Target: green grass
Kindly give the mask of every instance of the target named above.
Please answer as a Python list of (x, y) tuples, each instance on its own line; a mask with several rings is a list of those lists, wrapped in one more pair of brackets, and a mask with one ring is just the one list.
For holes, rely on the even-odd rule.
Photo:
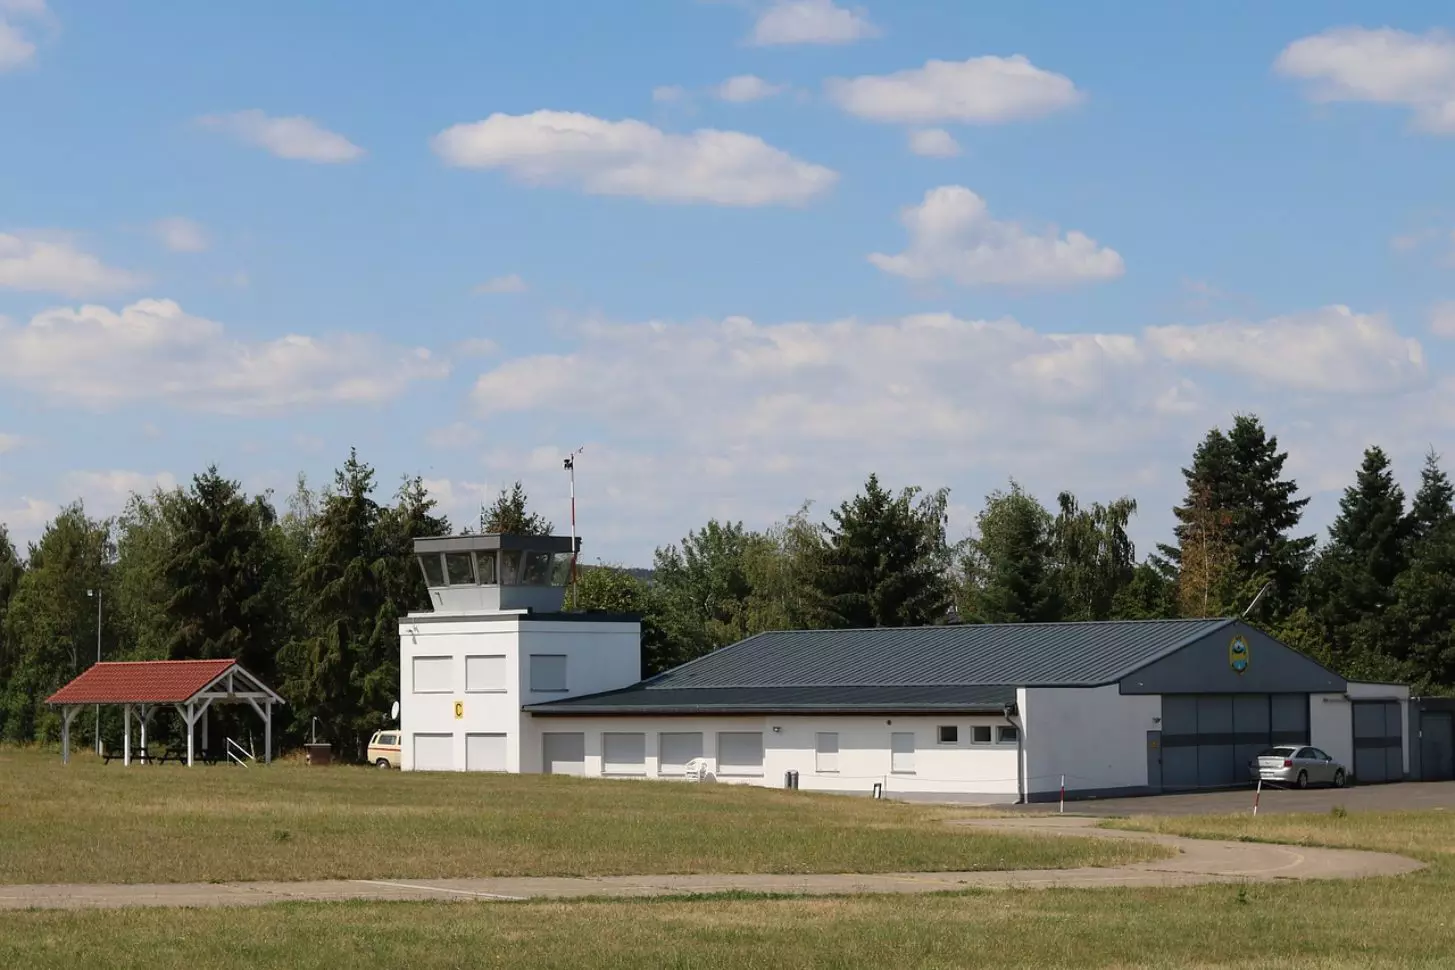
[(0, 748), (0, 883), (158, 882), (664, 873), (771, 873), (977, 870), (1113, 865), (1159, 856), (1155, 847), (1108, 841), (993, 834), (942, 824), (947, 810), (875, 800), (719, 785), (592, 781), (556, 777), (382, 772), (375, 769), (278, 764), (264, 768), (103, 765), (88, 754), (63, 767), (53, 752)]
[[(205, 967), (272, 968), (518, 968), (645, 967), (742, 968), (1060, 968), (1318, 968), (1318, 970), (1455, 967), (1455, 813), (1435, 812), (1146, 819), (1112, 824), (1229, 838), (1281, 840), (1407, 852), (1430, 863), (1428, 870), (1397, 878), (1168, 889), (1126, 889), (976, 892), (927, 896), (792, 898), (724, 894), (708, 898), (634, 901), (289, 904), (250, 909), (0, 913), (0, 966), (43, 970), (89, 966), (159, 970)], [(791, 812), (837, 810), (842, 800), (796, 798), (775, 792), (742, 792)], [(898, 811), (894, 806), (842, 799), (846, 811)], [(70, 829), (73, 820), (63, 817), (52, 826)]]

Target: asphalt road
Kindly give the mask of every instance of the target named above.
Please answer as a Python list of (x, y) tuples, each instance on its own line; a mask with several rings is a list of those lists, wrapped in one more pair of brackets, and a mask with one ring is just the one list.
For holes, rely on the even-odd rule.
[[(1259, 813), (1327, 812), (1336, 805), (1351, 811), (1383, 811), (1425, 809), (1446, 809), (1455, 811), (1455, 782), (1408, 782), (1392, 784), (1360, 786), (1342, 789), (1317, 789), (1303, 790), (1264, 788), (1259, 799)], [(1066, 802), (1066, 812), (1081, 815), (1114, 816), (1142, 815), (1169, 816), (1251, 812), (1255, 796), (1253, 788), (1235, 790), (1127, 798), (1075, 800)], [(1041, 814), (1058, 812), (1057, 803), (1037, 803), (1023, 806), (1003, 806), (1017, 811)]]

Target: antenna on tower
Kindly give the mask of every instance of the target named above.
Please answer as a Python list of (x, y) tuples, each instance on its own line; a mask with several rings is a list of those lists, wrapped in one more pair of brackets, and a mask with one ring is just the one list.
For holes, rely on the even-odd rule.
[(571, 538), (571, 562), (568, 582), (571, 590), (571, 603), (574, 608), (576, 601), (577, 567), (578, 551), (576, 532), (576, 508), (574, 474), (575, 460), (584, 450), (584, 445), (571, 452), (564, 460), (563, 467), (569, 473), (570, 485), (570, 516)]

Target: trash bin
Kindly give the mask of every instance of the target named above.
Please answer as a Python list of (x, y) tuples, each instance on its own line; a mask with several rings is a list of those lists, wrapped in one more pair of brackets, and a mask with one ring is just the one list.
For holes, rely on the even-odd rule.
[(306, 762), (309, 766), (328, 766), (331, 762), (331, 746), (326, 743), (309, 743), (304, 745)]
[(799, 772), (795, 770), (785, 771), (784, 782), (785, 789), (795, 790), (799, 788)]

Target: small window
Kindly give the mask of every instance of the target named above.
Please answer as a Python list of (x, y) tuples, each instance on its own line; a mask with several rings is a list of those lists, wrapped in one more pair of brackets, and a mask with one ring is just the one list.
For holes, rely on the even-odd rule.
[(521, 581), (523, 585), (544, 586), (549, 584), (550, 574), (551, 554), (544, 552), (525, 552), (524, 557), (523, 577)]
[(461, 553), (445, 553), (445, 562), (446, 572), (450, 586), (475, 585), (475, 572), (472, 554), (465, 552)]
[(495, 585), (497, 581), (496, 569), (497, 551), (477, 551), (476, 556), (479, 583), (483, 585)]
[(938, 743), (943, 744), (952, 745), (958, 743), (958, 726), (954, 725), (941, 725), (937, 727), (938, 739)]
[(418, 557), (428, 587), (441, 587), (446, 586), (444, 570), (442, 564), (441, 556), (437, 554), (426, 554)]
[(413, 693), (450, 693), (452, 689), (453, 658), (442, 656), (433, 657), (416, 657), (412, 659)]
[(502, 550), (500, 554), (500, 570), (499, 585), (518, 585), (520, 581), (522, 561), (522, 553), (518, 550)]
[(530, 690), (537, 692), (563, 692), (567, 690), (567, 657), (563, 655), (530, 655)]
[(915, 773), (915, 735), (910, 732), (893, 732), (891, 736), (891, 772), (896, 773)]
[(602, 773), (606, 775), (627, 776), (645, 776), (645, 733), (619, 733), (605, 732), (601, 735), (602, 743)]
[(831, 732), (821, 732), (816, 734), (816, 773), (837, 773), (839, 769), (838, 765), (839, 745), (838, 734)]
[(1013, 726), (999, 726), (997, 729), (997, 741), (1002, 744), (1012, 744), (1017, 743), (1019, 736), (1019, 731), (1017, 727)]
[(563, 587), (568, 585), (571, 571), (572, 553), (556, 553), (552, 556), (550, 586)]
[(977, 725), (972, 727), (972, 743), (979, 744), (990, 744), (992, 741), (992, 727), (988, 725)]
[(698, 732), (663, 732), (658, 735), (659, 756), (658, 774), (664, 776), (681, 776), (685, 774), (688, 763), (703, 756), (703, 735)]
[(718, 759), (717, 773), (722, 776), (763, 776), (764, 750), (761, 732), (718, 732)]

